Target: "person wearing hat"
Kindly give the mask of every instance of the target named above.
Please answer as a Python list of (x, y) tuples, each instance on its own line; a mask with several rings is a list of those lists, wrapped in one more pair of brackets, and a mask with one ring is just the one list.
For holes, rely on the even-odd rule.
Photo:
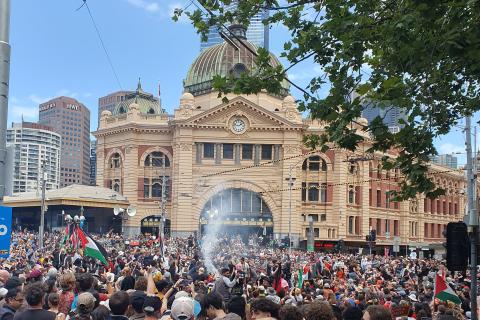
[(130, 316), (129, 320), (141, 320), (145, 318), (145, 314), (143, 309), (144, 307), (145, 300), (147, 296), (145, 292), (137, 290), (137, 291), (130, 293), (130, 304), (132, 307), (134, 314)]
[(145, 316), (143, 319), (148, 320), (157, 320), (161, 309), (162, 303), (160, 299), (156, 296), (146, 296), (144, 301), (143, 308), (143, 309)]
[(81, 293), (78, 297), (77, 302), (76, 314), (71, 317), (70, 318), (70, 319), (75, 320), (90, 320), (91, 318), (91, 313), (92, 313), (95, 306), (96, 299), (95, 298), (90, 292), (83, 292), (85, 293)]
[(21, 307), (24, 301), (24, 297), (22, 291), (17, 288), (14, 288), (7, 291), (5, 298), (5, 302), (4, 306), (0, 310), (0, 320), (12, 320), (15, 314)]
[(186, 297), (180, 297), (182, 298), (175, 299), (172, 305), (171, 310), (171, 318), (174, 320), (193, 320), (195, 315), (194, 309), (194, 303), (193, 299)]

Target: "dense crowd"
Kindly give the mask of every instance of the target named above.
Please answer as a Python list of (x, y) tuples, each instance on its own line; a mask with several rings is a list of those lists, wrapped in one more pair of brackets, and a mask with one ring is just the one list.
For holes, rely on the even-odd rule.
[[(470, 317), (470, 274), (450, 273), (439, 260), (414, 259), (408, 257), (376, 256), (321, 252), (312, 253), (269, 246), (258, 236), (252, 236), (245, 241), (239, 237), (217, 236), (215, 243), (206, 243), (206, 239), (184, 238), (171, 238), (162, 242), (154, 237), (139, 236), (128, 239), (112, 234), (93, 237), (106, 248), (110, 262), (106, 265), (84, 254), (80, 248), (73, 248), (65, 243), (63, 233), (46, 234), (44, 249), (38, 248), (38, 236), (28, 232), (17, 232), (12, 235), (11, 258), (0, 261), (0, 320), (38, 320), (89, 319), (96, 320), (119, 319), (142, 320), (167, 319), (180, 320), (203, 319), (264, 319), (295, 320), (334, 319), (338, 320), (435, 319), (465, 319)], [(434, 279), (441, 272), (446, 282), (457, 293), (461, 304), (434, 298)]]

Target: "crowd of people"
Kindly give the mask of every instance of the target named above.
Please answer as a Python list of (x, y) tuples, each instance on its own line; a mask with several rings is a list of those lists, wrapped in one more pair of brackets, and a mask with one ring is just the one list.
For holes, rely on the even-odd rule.
[[(266, 242), (252, 236), (246, 241), (234, 236), (218, 236), (215, 243), (205, 243), (203, 239), (187, 238), (170, 238), (160, 242), (154, 237), (138, 236), (129, 240), (114, 234), (93, 236), (108, 252), (109, 265), (84, 254), (81, 249), (65, 245), (63, 233), (53, 233), (45, 236), (43, 249), (38, 247), (38, 235), (28, 232), (17, 232), (12, 235), (11, 257), (0, 261), (0, 320), (62, 320), (66, 319), (91, 320), (123, 319), (138, 320), (172, 319), (177, 320), (210, 319), (238, 320), (242, 319), (315, 320), (334, 319), (338, 320), (437, 319), (441, 320), (470, 318), (470, 274), (450, 273), (439, 260), (387, 256), (355, 255), (338, 252), (309, 252), (262, 246)], [(434, 294), (434, 280), (439, 271), (443, 274), (445, 281), (459, 297), (461, 303), (437, 300)]]

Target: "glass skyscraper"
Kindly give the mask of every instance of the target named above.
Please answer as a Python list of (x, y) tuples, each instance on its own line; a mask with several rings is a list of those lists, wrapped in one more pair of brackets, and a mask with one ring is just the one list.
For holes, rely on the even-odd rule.
[[(264, 25), (262, 21), (268, 17), (268, 11), (266, 10), (259, 13), (251, 18), (250, 23), (248, 27), (246, 35), (248, 40), (255, 45), (269, 49), (269, 25)], [(219, 31), (223, 31), (216, 26), (212, 26), (209, 31), (208, 38), (207, 42), (201, 42), (201, 51), (214, 45), (219, 44), (224, 42), (223, 38), (220, 36)], [(237, 6), (238, 0), (232, 2), (230, 5), (226, 6), (226, 10), (231, 11), (236, 10)], [(224, 32), (227, 30), (223, 30)]]

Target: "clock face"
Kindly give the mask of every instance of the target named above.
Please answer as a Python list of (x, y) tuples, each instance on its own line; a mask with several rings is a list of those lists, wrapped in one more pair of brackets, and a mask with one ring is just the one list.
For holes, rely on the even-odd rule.
[(246, 127), (244, 120), (240, 119), (235, 119), (232, 124), (232, 130), (237, 133), (240, 133), (244, 131)]

